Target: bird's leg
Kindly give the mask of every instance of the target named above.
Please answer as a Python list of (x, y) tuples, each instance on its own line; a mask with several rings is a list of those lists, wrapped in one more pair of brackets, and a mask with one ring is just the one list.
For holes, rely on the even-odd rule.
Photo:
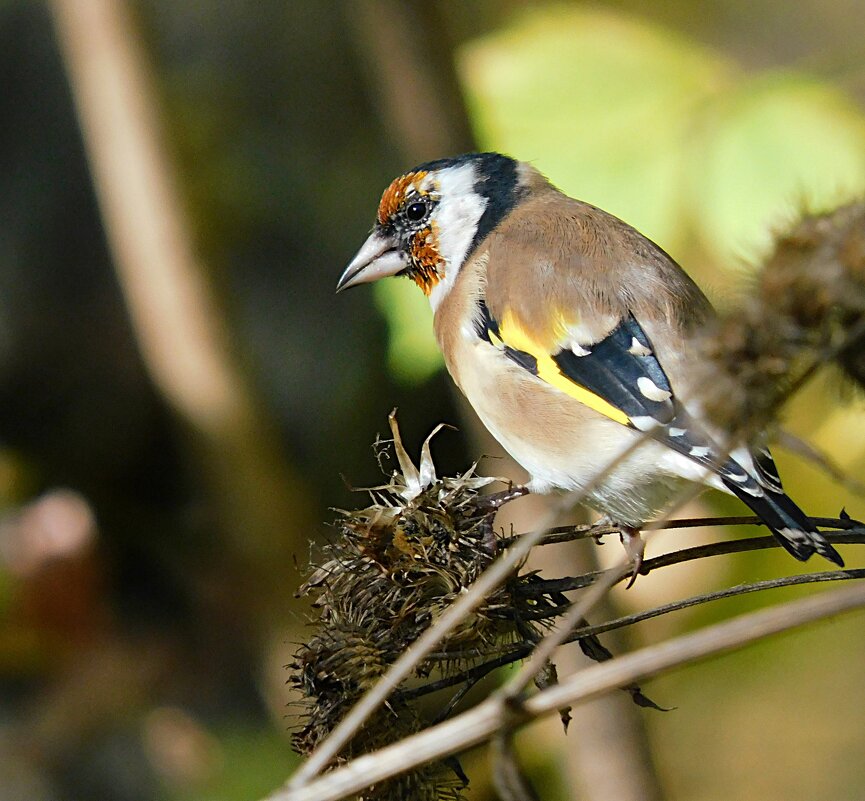
[(630, 561), (633, 563), (633, 568), (631, 573), (631, 577), (626, 587), (627, 590), (633, 585), (639, 573), (642, 566), (645, 548), (645, 544), (641, 536), (640, 529), (632, 526), (619, 524), (620, 534), (620, 538)]
[(505, 504), (528, 493), (528, 488), (523, 485), (511, 485), (505, 490), (478, 498), (476, 503), (479, 510), (486, 513), (481, 525), (482, 540), (481, 545), (485, 552), (492, 556), (497, 553), (497, 540), (493, 525), (494, 518), (499, 509)]
[[(616, 521), (609, 514), (604, 514), (596, 521), (595, 526), (608, 526), (619, 531), (621, 541), (629, 558), (633, 565), (631, 576), (626, 588), (630, 588), (634, 583), (642, 567), (645, 545), (641, 536), (641, 530), (636, 527)], [(600, 544), (600, 538), (605, 534), (601, 534), (596, 537), (596, 542)]]

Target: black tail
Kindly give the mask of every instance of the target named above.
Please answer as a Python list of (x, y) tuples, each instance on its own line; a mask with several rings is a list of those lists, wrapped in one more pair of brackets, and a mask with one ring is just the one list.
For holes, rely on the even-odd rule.
[(842, 557), (816, 528), (810, 522), (802, 510), (784, 492), (774, 492), (768, 489), (758, 496), (749, 493), (733, 481), (724, 478), (724, 484), (758, 516), (770, 529), (781, 545), (798, 560), (806, 562), (815, 552), (840, 567), (845, 567)]

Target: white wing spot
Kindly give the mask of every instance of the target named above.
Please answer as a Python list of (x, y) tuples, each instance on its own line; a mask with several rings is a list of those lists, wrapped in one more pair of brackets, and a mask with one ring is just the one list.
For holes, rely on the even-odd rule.
[(643, 376), (637, 379), (637, 386), (643, 396), (650, 400), (658, 402), (662, 402), (670, 399), (673, 395), (669, 392), (658, 387), (649, 377)]
[(696, 458), (704, 458), (710, 455), (710, 448), (706, 446), (693, 446), (689, 451), (689, 455)]
[(638, 341), (636, 337), (632, 337), (632, 341), (628, 351), (631, 354), (637, 356), (651, 356), (652, 352), (650, 349)]
[(635, 416), (630, 418), (631, 424), (640, 431), (649, 431), (655, 428), (659, 425), (658, 421), (650, 416)]
[(685, 429), (675, 427), (670, 427), (668, 432), (670, 436), (676, 438), (684, 436), (687, 434), (687, 430)]
[(810, 543), (810, 538), (807, 533), (801, 530), (787, 527), (779, 530), (781, 536), (794, 542), (806, 542)]
[(570, 343), (570, 349), (576, 356), (581, 357), (591, 355), (591, 351), (583, 347), (575, 342)]
[(431, 174), (439, 181), (440, 201), (433, 219), (437, 225), (439, 253), (445, 263), (445, 276), (433, 288), (429, 297), (434, 312), (449, 291), (467, 256), (479, 222), (487, 206), (488, 200), (479, 194), (475, 188), (477, 177), (474, 164), (470, 162), (441, 170)]

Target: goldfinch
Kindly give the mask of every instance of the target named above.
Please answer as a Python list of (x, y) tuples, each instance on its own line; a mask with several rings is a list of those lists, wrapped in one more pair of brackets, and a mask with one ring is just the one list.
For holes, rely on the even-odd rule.
[[(490, 432), (530, 475), (529, 491), (582, 490), (586, 502), (623, 527), (635, 530), (663, 510), (687, 482), (698, 482), (734, 494), (754, 511), (795, 558), (805, 561), (815, 552), (842, 567), (842, 558), (784, 491), (769, 450), (761, 446), (721, 447), (722, 439), (700, 418), (699, 390), (693, 383), (694, 334), (711, 314), (710, 304), (699, 288), (663, 250), (617, 217), (561, 193), (530, 165), (496, 153), (478, 153), (424, 163), (394, 180), (383, 193), (372, 232), (339, 279), (336, 291), (396, 274), (410, 277), (428, 297), (434, 313), (434, 331), (449, 372)], [(609, 463), (616, 462), (599, 483), (595, 477)]]

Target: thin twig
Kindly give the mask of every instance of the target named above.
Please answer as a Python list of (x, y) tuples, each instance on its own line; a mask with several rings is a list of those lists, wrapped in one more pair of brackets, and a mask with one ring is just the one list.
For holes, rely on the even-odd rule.
[[(740, 525), (750, 525), (765, 526), (764, 522), (757, 516), (718, 516), (708, 517), (665, 520), (646, 524), (637, 528), (650, 527), (657, 530), (667, 530)], [(540, 545), (556, 544), (590, 538), (598, 538), (611, 534), (619, 534), (619, 528), (604, 522), (598, 523), (555, 527), (548, 530), (538, 543)], [(821, 528), (835, 528), (841, 530), (848, 530), (861, 527), (861, 523), (852, 519), (838, 518), (809, 517), (810, 523)], [(508, 547), (526, 534), (519, 534), (503, 538), (499, 541), (502, 547)]]
[[(710, 602), (760, 591), (816, 583), (861, 579), (865, 579), (865, 569), (851, 569), (842, 571), (834, 570), (817, 573), (803, 574), (742, 584), (720, 590), (691, 597), (655, 607), (649, 610), (620, 617), (604, 623), (586, 626), (574, 630), (563, 642), (570, 643), (588, 636), (595, 636), (677, 611)], [(494, 658), (469, 669), (417, 687), (408, 688), (399, 692), (399, 697), (408, 700), (426, 695), (460, 684), (464, 681), (476, 682), (494, 670), (525, 658), (533, 651), (536, 643), (524, 643)], [(456, 653), (441, 654), (441, 659), (451, 661), (465, 655)], [(558, 614), (569, 607), (558, 607)]]
[[(660, 555), (644, 561), (641, 572), (646, 574), (658, 568), (686, 562), (710, 556), (782, 547), (773, 536), (732, 540), (691, 547)], [(855, 528), (842, 531), (823, 532), (831, 542), (844, 544), (865, 542), (865, 529), (860, 524)]]
[(717, 654), (735, 649), (777, 633), (847, 611), (865, 606), (865, 586), (857, 586), (798, 600), (744, 615), (590, 667), (535, 695), (517, 709), (499, 697), (492, 697), (462, 715), (372, 753), (356, 758), (352, 762), (300, 787), (279, 790), (269, 797), (269, 801), (334, 801), (423, 764), (464, 750), (488, 739), (516, 714), (522, 724), (565, 707), (585, 702), (623, 686)]
[(627, 561), (602, 573), (597, 582), (576, 602), (572, 604), (557, 626), (542, 639), (532, 650), (531, 657), (510, 680), (505, 683), (496, 693), (513, 700), (521, 695), (529, 684), (548, 662), (556, 648), (567, 639), (570, 633), (603, 598), (616, 583), (629, 574)]
[(682, 600), (661, 605), (645, 611), (624, 616), (608, 622), (585, 627), (574, 632), (569, 641), (574, 641), (586, 636), (597, 635), (677, 611), (706, 603), (746, 594), (767, 590), (817, 583), (865, 579), (865, 569), (834, 570), (790, 576), (741, 584), (728, 588), (687, 598)]
[[(541, 641), (534, 650), (529, 660), (520, 669), (497, 693), (513, 701), (522, 694), (528, 685), (540, 672), (551, 658), (554, 651), (585, 618), (588, 613), (606, 594), (617, 583), (629, 574), (626, 563), (596, 575), (595, 583), (589, 591), (573, 604), (564, 616), (556, 625)], [(672, 511), (687, 503), (701, 491), (701, 487), (693, 485), (679, 493)], [(644, 527), (643, 531), (648, 535), (664, 526), (665, 521), (661, 520)]]
[[(644, 560), (639, 574), (644, 575), (660, 568), (714, 556), (777, 548), (782, 547), (774, 537), (763, 537), (729, 540), (681, 549)], [(556, 592), (567, 592), (584, 588), (594, 583), (604, 571), (595, 571), (577, 576), (554, 579), (542, 579), (531, 585), (521, 588), (521, 592), (526, 596), (541, 595)], [(859, 527), (853, 529), (823, 532), (829, 541), (836, 544), (865, 544), (865, 528)]]

